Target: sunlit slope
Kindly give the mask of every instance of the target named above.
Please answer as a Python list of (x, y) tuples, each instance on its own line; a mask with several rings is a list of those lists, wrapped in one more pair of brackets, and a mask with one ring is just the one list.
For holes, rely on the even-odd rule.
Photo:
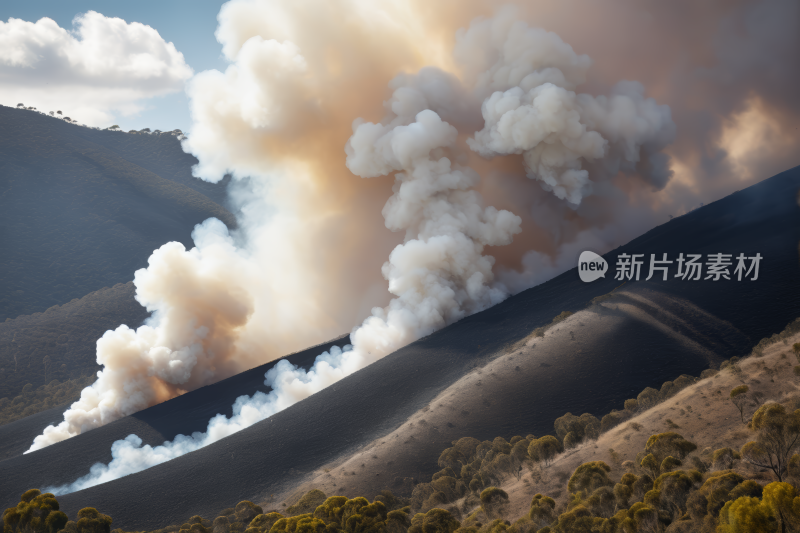
[[(176, 521), (175, 513), (208, 516), (245, 498), (258, 502), (267, 494), (282, 493), (320, 476), (324, 466), (353, 457), (363, 448), (401, 434), (426, 408), (442, 420), (414, 433), (395, 450), (401, 462), (373, 464), (369, 474), (381, 482), (359, 480), (332, 490), (349, 495), (393, 484), (395, 476), (423, 478), (436, 470), (437, 454), (455, 438), (468, 435), (480, 438), (551, 432), (553, 420), (567, 411), (602, 415), (648, 386), (656, 386), (683, 373), (696, 375), (714, 361), (747, 353), (759, 339), (779, 331), (800, 313), (800, 209), (797, 204), (800, 170), (796, 168), (672, 221), (605, 255), (613, 270), (617, 253), (668, 253), (672, 259), (679, 253), (760, 253), (763, 257), (759, 281), (629, 281), (615, 298), (625, 309), (586, 308), (593, 298), (610, 292), (621, 283), (610, 276), (587, 285), (579, 280), (575, 269), (407, 346), (317, 394), (264, 421), (208, 447), (146, 471), (59, 498), (63, 510), (73, 514), (82, 507), (93, 506), (114, 517), (114, 526), (129, 529), (155, 528)], [(98, 454), (111, 441), (126, 437), (132, 427), (147, 418), (148, 409), (132, 420), (123, 420), (31, 454), (0, 461), (0, 504), (11, 505), (24, 489), (71, 481), (87, 472), (92, 463), (109, 459), (108, 451)], [(199, 390), (158, 406), (160, 425), (204, 429), (207, 420), (184, 408)], [(538, 339), (530, 334), (564, 310), (579, 312)], [(475, 406), (458, 409), (448, 394), (470, 392)], [(229, 398), (219, 399), (219, 410), (229, 409)], [(254, 391), (242, 386), (241, 395)], [(524, 358), (516, 365), (508, 358)]]
[(144, 154), (137, 160), (130, 148), (122, 149), (128, 139), (137, 144), (137, 135), (91, 130), (33, 112), (0, 106), (0, 321), (45, 310), (104, 287), (130, 281), (135, 270), (144, 266), (152, 251), (168, 241), (179, 241), (190, 247), (193, 226), (210, 217), (218, 217), (230, 226), (235, 223), (231, 214), (207, 196), (180, 182), (177, 170), (171, 174), (164, 168), (171, 157), (175, 168), (183, 166), (183, 175), (191, 168), (175, 137), (151, 138), (154, 160), (163, 161), (157, 168), (163, 176), (143, 166)]

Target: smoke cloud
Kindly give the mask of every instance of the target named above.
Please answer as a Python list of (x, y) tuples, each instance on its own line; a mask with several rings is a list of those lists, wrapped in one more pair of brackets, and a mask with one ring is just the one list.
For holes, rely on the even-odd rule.
[[(239, 399), (233, 419), (215, 418), (208, 431), (151, 449), (131, 439), (118, 444), (113, 464), (96, 466), (89, 484), (119, 477), (213, 442), (211, 434), (226, 435), (302, 399), (404, 345), (573, 266), (585, 247), (601, 254), (680, 212), (748, 184), (748, 177), (732, 183), (726, 176), (733, 164), (719, 144), (724, 124), (726, 147), (743, 145), (741, 116), (753, 100), (760, 116), (797, 112), (787, 96), (743, 74), (763, 68), (757, 61), (740, 62), (725, 52), (729, 25), (709, 36), (709, 21), (720, 14), (737, 22), (793, 10), (785, 1), (751, 9), (743, 4), (719, 4), (712, 14), (685, 2), (644, 7), (623, 2), (546, 2), (491, 14), (491, 2), (473, 1), (435, 4), (345, 1), (330, 4), (236, 0), (222, 6), (217, 34), (230, 68), (197, 74), (189, 84), (194, 126), (183, 148), (199, 157), (196, 176), (213, 182), (233, 173), (232, 197), (241, 228), (230, 234), (213, 221), (195, 230), (196, 249), (187, 251), (167, 245), (155, 253), (147, 270), (137, 274), (137, 298), (154, 313), (149, 325), (135, 332), (123, 327), (103, 337), (103, 360), (118, 366), (100, 379), (57, 428), (49, 428), (34, 446), (45, 446), (245, 368), (336, 335), (354, 325), (351, 350), (321, 356), (310, 373), (279, 363), (267, 378), (272, 394)], [(655, 20), (690, 22), (680, 42)], [(756, 25), (748, 50), (755, 56), (770, 51)], [(783, 119), (761, 120), (765, 126), (786, 134)], [(193, 295), (219, 303), (195, 312)], [(701, 72), (696, 57), (723, 57)], [(755, 177), (759, 169), (743, 156), (737, 162)], [(672, 41), (690, 66), (670, 57)], [(638, 57), (622, 34), (648, 53)], [(125, 386), (140, 392), (131, 400), (123, 399)], [(797, 73), (769, 71), (784, 82)], [(793, 37), (782, 33), (768, 42), (789, 42)], [(576, 51), (592, 50), (598, 65)], [(727, 82), (738, 83), (735, 91), (721, 90)]]

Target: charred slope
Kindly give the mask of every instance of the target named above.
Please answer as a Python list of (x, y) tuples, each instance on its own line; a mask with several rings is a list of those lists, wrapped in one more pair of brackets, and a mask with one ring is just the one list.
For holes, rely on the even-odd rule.
[[(762, 253), (760, 281), (629, 281), (624, 292), (632, 302), (649, 290), (651, 294), (636, 306), (643, 318), (633, 323), (624, 323), (610, 334), (586, 337), (585, 348), (556, 364), (543, 360), (543, 371), (525, 374), (525, 397), (498, 397), (486, 414), (458, 427), (459, 434), (481, 438), (520, 433), (542, 434), (551, 431), (553, 420), (567, 411), (603, 414), (646, 386), (655, 386), (682, 373), (697, 375), (713, 359), (746, 354), (758, 340), (779, 331), (800, 313), (800, 265), (798, 261), (800, 214), (797, 203), (800, 171), (797, 167), (662, 226), (605, 256), (612, 268), (619, 253), (735, 253)], [(420, 340), (264, 421), (208, 447), (146, 471), (60, 498), (62, 508), (72, 516), (83, 506), (93, 506), (114, 517), (116, 526), (128, 529), (156, 528), (184, 516), (212, 513), (245, 498), (256, 500), (311, 478), (315, 470), (397, 430), (442, 392), (475, 369), (491, 363), (562, 311), (583, 309), (593, 298), (608, 293), (620, 283), (610, 276), (589, 284), (581, 283), (575, 269)], [(49, 448), (0, 462), (0, 478), (4, 479), (0, 505), (14, 505), (21, 492), (33, 486), (43, 487), (84, 475), (93, 462), (109, 458), (90, 455), (97, 450), (95, 443), (124, 438), (128, 429), (111, 424)], [(449, 434), (438, 429), (425, 434), (428, 443), (414, 459), (420, 471), (404, 475), (427, 475), (435, 469), (436, 453), (450, 442)], [(173, 400), (161, 405), (163, 424), (181, 423), (203, 429), (208, 419), (190, 421)], [(180, 400), (187, 403), (198, 391), (184, 395)], [(698, 348), (686, 350), (688, 339)]]
[[(143, 267), (152, 251), (168, 241), (178, 241), (190, 248), (193, 226), (210, 217), (217, 217), (229, 226), (236, 224), (231, 213), (208, 197), (182, 183), (173, 173), (158, 168), (166, 178), (134, 162), (143, 162), (126, 152), (129, 159), (118, 155), (112, 142), (98, 143), (105, 136), (127, 136), (121, 133), (90, 130), (33, 112), (0, 106), (0, 320), (43, 311), (54, 305), (60, 305), (104, 287), (130, 281), (136, 269)], [(159, 155), (159, 161), (182, 154), (175, 138), (150, 140), (169, 144), (171, 155)], [(174, 166), (190, 168), (187, 161), (179, 157)], [(134, 141), (141, 136), (127, 135)]]

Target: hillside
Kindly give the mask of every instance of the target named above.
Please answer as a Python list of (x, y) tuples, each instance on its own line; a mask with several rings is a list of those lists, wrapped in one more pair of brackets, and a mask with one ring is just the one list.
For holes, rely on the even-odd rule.
[(182, 152), (176, 137), (132, 135), (115, 132), (91, 130), (30, 111), (0, 106), (0, 320), (40, 312), (102, 288), (130, 281), (135, 270), (144, 266), (151, 252), (166, 242), (179, 241), (188, 247), (192, 245), (190, 236), (194, 225), (210, 217), (217, 217), (231, 227), (235, 224), (234, 216), (204, 193), (220, 199), (225, 185), (197, 184), (188, 179), (192, 159)]
[[(800, 265), (798, 258), (800, 211), (797, 204), (800, 168), (795, 168), (663, 225), (604, 256), (611, 266), (621, 253), (667, 253), (674, 258), (680, 253), (760, 253), (764, 258), (759, 281), (630, 281), (623, 287), (611, 275), (588, 285), (580, 281), (575, 269), (417, 341), (312, 396), (267, 419), (207, 447), (139, 473), (58, 498), (70, 516), (89, 504), (115, 517), (115, 525), (128, 530), (160, 527), (175, 520), (175, 509), (212, 518), (221, 509), (245, 498), (266, 505), (272, 494), (287, 498), (331, 469), (352, 463), (346, 486), (334, 486), (348, 496), (373, 496), (379, 489), (410, 490), (408, 478), (425, 479), (438, 470), (437, 457), (454, 440), (468, 435), (482, 440), (502, 436), (551, 433), (554, 420), (567, 412), (604, 415), (647, 387), (657, 387), (681, 374), (695, 375), (727, 358), (746, 355), (761, 338), (772, 336), (800, 314)], [(110, 459), (109, 444), (135, 431), (150, 445), (165, 437), (147, 410), (36, 452), (0, 461), (0, 505), (13, 505), (25, 489), (69, 482), (86, 473), (93, 463)], [(205, 430), (207, 412), (214, 410), (215, 394), (226, 386), (225, 380), (157, 406), (161, 428), (178, 422), (187, 431)], [(552, 326), (542, 337), (536, 332), (566, 310), (576, 314)], [(369, 469), (356, 462), (358, 454), (377, 448)], [(615, 292), (617, 308), (597, 304), (595, 298)], [(216, 407), (223, 413), (230, 409), (229, 395), (221, 393)], [(188, 408), (197, 397), (204, 405), (199, 414)], [(241, 387), (239, 394), (252, 394), (251, 388)], [(435, 426), (428, 419), (441, 416)]]
[(124, 324), (134, 328), (139, 326), (149, 314), (134, 298), (135, 289), (131, 281), (95, 291), (79, 299), (75, 299), (60, 306), (54, 306), (41, 313), (36, 313), (0, 322), (0, 399), (5, 398), (12, 400), (19, 395), (25, 385), (29, 384), (35, 389), (54, 380), (65, 381), (95, 374), (101, 368), (95, 360), (96, 341), (108, 330)]

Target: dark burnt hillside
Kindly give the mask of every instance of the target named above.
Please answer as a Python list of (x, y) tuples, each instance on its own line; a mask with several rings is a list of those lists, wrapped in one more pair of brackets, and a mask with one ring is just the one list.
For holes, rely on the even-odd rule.
[[(553, 420), (567, 412), (603, 415), (648, 386), (657, 387), (683, 373), (697, 376), (709, 363), (748, 353), (759, 340), (779, 332), (800, 314), (800, 209), (797, 202), (800, 179), (800, 166), (663, 225), (605, 255), (613, 271), (620, 253), (669, 254), (761, 253), (763, 260), (758, 281), (643, 281), (628, 281), (622, 296), (631, 303), (628, 315), (588, 312), (585, 334), (578, 323), (573, 345), (570, 332), (549, 351), (536, 345), (519, 365), (520, 371), (512, 382), (493, 379), (489, 369), (497, 357), (523, 357), (515, 346), (562, 311), (579, 311), (620, 284), (612, 275), (592, 283), (580, 282), (576, 268), (407, 346), (314, 395), (265, 420), (205, 448), (144, 471), (58, 498), (62, 509), (72, 517), (82, 507), (92, 506), (114, 517), (114, 526), (129, 530), (155, 529), (197, 513), (212, 519), (215, 512), (242, 500), (262, 501), (267, 495), (290, 489), (331, 463), (344, 459), (378, 439), (386, 438), (419, 412), (438, 411), (443, 403), (432, 401), (472, 371), (487, 369), (483, 385), (471, 395), (477, 406), (461, 418), (455, 410), (446, 424), (429, 427), (396, 456), (397, 462), (369, 475), (391, 487), (392, 476), (412, 476), (422, 480), (437, 470), (436, 457), (455, 437), (472, 436), (480, 439), (531, 433), (539, 436), (552, 431)], [(168, 437), (162, 429), (179, 425), (187, 431), (205, 429), (208, 411), (230, 412), (230, 394), (223, 381), (42, 450), (0, 461), (0, 507), (14, 505), (24, 490), (68, 482), (86, 474), (94, 462), (109, 460), (108, 445), (136, 428), (149, 442)], [(235, 387), (240, 394), (252, 394), (254, 381)], [(193, 397), (203, 404), (200, 410), (191, 409)]]
[(190, 177), (192, 158), (183, 153), (176, 137), (136, 135), (85, 128), (34, 112), (0, 106), (0, 320), (40, 312), (102, 288), (130, 281), (135, 270), (144, 266), (151, 252), (166, 242), (179, 241), (190, 247), (192, 227), (210, 217), (217, 217), (230, 226), (235, 225), (234, 216), (218, 203), (224, 193), (224, 185), (204, 184)]

